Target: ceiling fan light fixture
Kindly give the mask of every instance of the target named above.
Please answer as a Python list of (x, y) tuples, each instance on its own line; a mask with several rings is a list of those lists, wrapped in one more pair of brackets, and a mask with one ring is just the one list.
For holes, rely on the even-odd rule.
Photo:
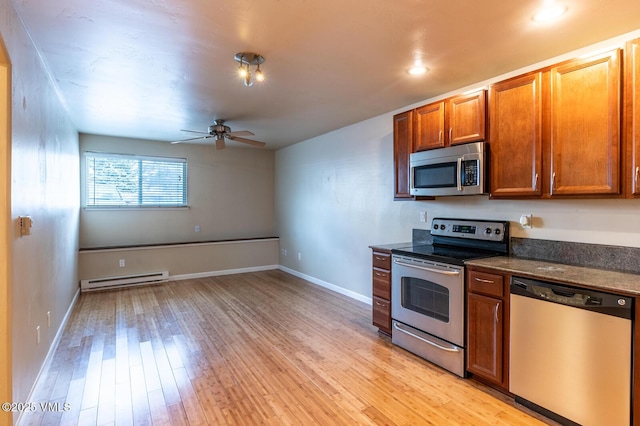
[(216, 150), (224, 149), (225, 147), (225, 145), (224, 136), (221, 135), (217, 137), (215, 141), (215, 146)]
[[(260, 67), (261, 64), (265, 61), (264, 57), (256, 53), (250, 52), (240, 52), (235, 54), (234, 60), (239, 63), (239, 73), (245, 86), (249, 87), (253, 85), (254, 80), (260, 82), (264, 80), (264, 74)], [(255, 78), (252, 78), (252, 75), (250, 71), (250, 66), (256, 66), (254, 74)]]

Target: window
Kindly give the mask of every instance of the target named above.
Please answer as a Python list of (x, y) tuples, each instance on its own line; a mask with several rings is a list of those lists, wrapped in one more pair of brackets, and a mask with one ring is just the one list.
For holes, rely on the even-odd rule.
[(85, 207), (187, 207), (187, 164), (186, 159), (88, 152), (85, 152), (85, 177), (84, 181)]

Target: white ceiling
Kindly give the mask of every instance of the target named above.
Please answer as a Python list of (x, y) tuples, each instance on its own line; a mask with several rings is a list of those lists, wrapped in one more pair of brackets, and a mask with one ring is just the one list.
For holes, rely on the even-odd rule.
[[(570, 8), (561, 23), (541, 26), (530, 19), (543, 0), (84, 0), (12, 0), (57, 83), (71, 117), (80, 132), (169, 141), (194, 136), (179, 129), (206, 130), (216, 117), (225, 119), (233, 131), (250, 130), (272, 150), (378, 115), (640, 28), (640, 0), (558, 0)], [(246, 88), (236, 75), (237, 64), (232, 58), (239, 51), (254, 51), (264, 56), (265, 82)], [(406, 71), (419, 56), (431, 70), (421, 77), (409, 76)]]

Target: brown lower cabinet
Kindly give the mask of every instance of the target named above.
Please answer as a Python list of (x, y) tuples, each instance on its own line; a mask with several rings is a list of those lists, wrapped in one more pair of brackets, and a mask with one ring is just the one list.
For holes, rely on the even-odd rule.
[(379, 331), (389, 335), (392, 333), (391, 328), (391, 252), (380, 248), (373, 248), (372, 259), (373, 269), (372, 274), (373, 288), (372, 293), (373, 297), (372, 310), (373, 325), (378, 327)]
[(509, 277), (478, 268), (469, 267), (467, 277), (467, 370), (474, 377), (508, 393), (509, 327), (509, 292), (508, 287)]

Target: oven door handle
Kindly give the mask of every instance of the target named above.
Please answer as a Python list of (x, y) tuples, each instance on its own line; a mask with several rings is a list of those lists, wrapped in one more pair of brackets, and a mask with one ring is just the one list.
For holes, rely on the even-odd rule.
[(400, 261), (401, 260), (394, 259), (394, 263), (411, 268), (437, 273), (450, 276), (456, 276), (460, 275), (460, 271), (449, 271), (436, 269), (423, 266), (418, 266), (413, 264), (407, 263)]
[(393, 325), (396, 330), (411, 336), (437, 348), (449, 352), (460, 352), (460, 349), (456, 347), (446, 347), (431, 341), (411, 332), (404, 329), (399, 326), (397, 322), (394, 321)]

